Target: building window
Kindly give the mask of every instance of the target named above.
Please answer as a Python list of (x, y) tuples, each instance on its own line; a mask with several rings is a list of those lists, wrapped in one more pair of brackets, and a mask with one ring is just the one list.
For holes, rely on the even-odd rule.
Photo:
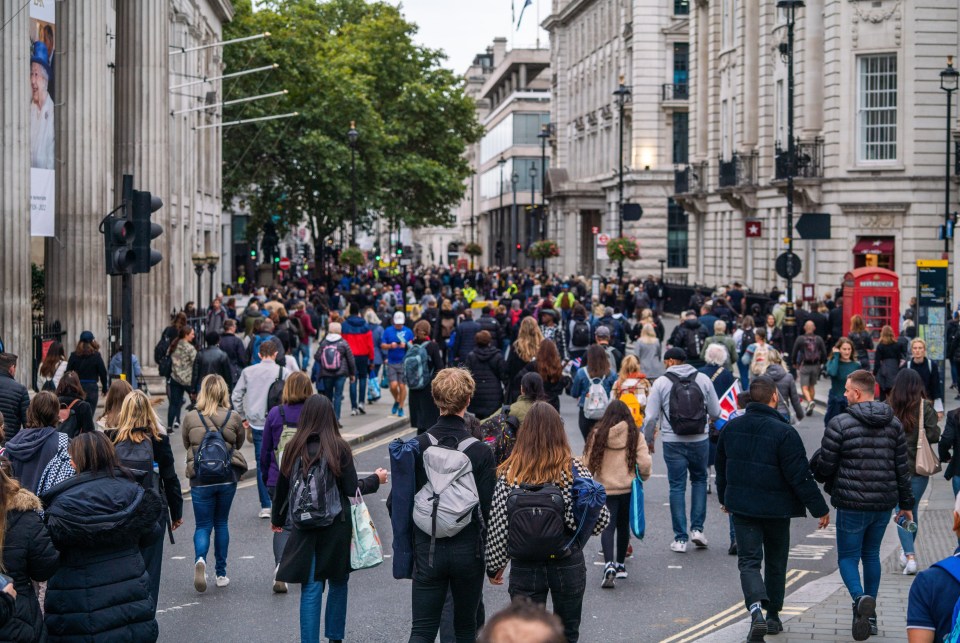
[(668, 211), (667, 268), (688, 268), (688, 214), (672, 198), (668, 198), (667, 211)]
[(721, 48), (725, 50), (734, 47), (734, 24), (736, 7), (735, 0), (722, 0)]
[(858, 150), (858, 160), (866, 162), (885, 161), (894, 161), (897, 157), (897, 63), (896, 54), (865, 55), (858, 58), (858, 110), (857, 114)]
[(689, 43), (674, 43), (673, 48), (673, 73), (674, 95), (675, 99), (686, 99), (689, 79)]
[(514, 114), (513, 145), (540, 145), (540, 140), (538, 137), (541, 131), (542, 126), (549, 123), (549, 113), (526, 113)]
[(684, 164), (688, 163), (689, 116), (687, 112), (675, 112), (673, 115), (673, 145), (672, 162), (675, 164)]
[(674, 15), (689, 15), (690, 0), (674, 0)]
[(721, 103), (721, 116), (720, 120), (721, 140), (721, 155), (724, 160), (729, 160), (731, 148), (729, 135), (730, 131), (728, 126), (730, 117), (729, 101), (724, 99)]
[(783, 80), (777, 80), (775, 92), (775, 141), (782, 147), (786, 147), (786, 101), (785, 84)]

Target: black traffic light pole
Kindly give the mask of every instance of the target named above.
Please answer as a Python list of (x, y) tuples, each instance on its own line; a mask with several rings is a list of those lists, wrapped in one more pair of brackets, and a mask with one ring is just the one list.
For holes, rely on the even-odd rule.
[[(121, 295), (122, 299), (121, 322), (122, 372), (129, 383), (134, 375), (132, 371), (133, 311), (132, 274), (130, 270), (125, 270), (121, 276)], [(122, 180), (123, 212), (127, 221), (132, 221), (134, 204), (133, 199), (133, 175), (123, 175)]]

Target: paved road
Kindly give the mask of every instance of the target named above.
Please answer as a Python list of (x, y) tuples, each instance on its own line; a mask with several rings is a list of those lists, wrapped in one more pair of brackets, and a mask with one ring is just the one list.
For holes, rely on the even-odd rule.
[[(634, 541), (635, 557), (627, 563), (630, 576), (611, 591), (600, 589), (599, 539), (592, 539), (588, 546), (588, 586), (584, 603), (582, 641), (691, 641), (710, 629), (743, 615), (735, 557), (726, 555), (728, 541), (726, 516), (720, 513), (715, 495), (709, 497), (706, 531), (712, 547), (677, 555), (668, 549), (672, 538), (664, 464), (659, 447), (654, 459), (654, 476), (646, 486), (647, 538), (641, 543)], [(240, 484), (230, 521), (232, 539), (228, 564), (229, 587), (220, 590), (211, 584), (205, 595), (196, 593), (192, 585), (192, 552), (193, 514), (188, 501), (183, 525), (176, 533), (177, 545), (166, 545), (158, 619), (162, 641), (174, 642), (236, 638), (249, 641), (297, 641), (298, 633), (299, 590), (293, 586), (287, 595), (273, 595), (270, 588), (273, 565), (269, 521), (256, 518), (259, 507), (251, 479)], [(347, 640), (369, 642), (403, 642), (409, 633), (410, 582), (393, 580), (388, 559), (386, 565), (351, 575)], [(835, 569), (835, 544), (831, 532), (817, 534), (814, 518), (794, 521), (788, 592)], [(359, 472), (369, 472), (388, 463), (386, 444), (393, 436), (413, 434), (409, 431), (396, 433), (355, 449)], [(390, 527), (385, 508), (386, 489), (366, 498), (386, 546), (390, 543)], [(562, 409), (573, 451), (583, 450), (572, 398), (563, 398)], [(802, 422), (799, 429), (810, 454), (817, 448), (822, 431), (822, 414)], [(486, 585), (484, 595), (489, 613), (508, 602), (506, 588)]]

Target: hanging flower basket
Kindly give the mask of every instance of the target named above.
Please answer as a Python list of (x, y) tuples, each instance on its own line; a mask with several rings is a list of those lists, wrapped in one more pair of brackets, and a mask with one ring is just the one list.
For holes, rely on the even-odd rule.
[(367, 261), (362, 251), (356, 247), (349, 247), (340, 252), (340, 263), (346, 265), (353, 267), (357, 267), (362, 265)]
[(483, 251), (480, 245), (476, 243), (467, 243), (463, 251), (468, 255), (474, 257), (482, 255)]
[(560, 253), (559, 248), (556, 242), (551, 240), (537, 241), (529, 247), (528, 254), (529, 256), (536, 259), (543, 259), (555, 257), (559, 257)]
[(635, 260), (640, 259), (639, 247), (635, 240), (624, 237), (619, 237), (610, 240), (607, 245), (607, 253), (609, 258), (614, 261)]

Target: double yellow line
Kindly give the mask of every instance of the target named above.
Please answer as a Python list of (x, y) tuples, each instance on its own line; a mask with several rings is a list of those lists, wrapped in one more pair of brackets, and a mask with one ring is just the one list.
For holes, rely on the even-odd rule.
[[(683, 643), (694, 641), (715, 631), (726, 624), (747, 617), (744, 605), (740, 602), (701, 622), (675, 635), (661, 640), (660, 643)], [(787, 572), (785, 587), (789, 587), (813, 572), (806, 570), (792, 569)], [(796, 613), (795, 609), (785, 607), (782, 613)]]

